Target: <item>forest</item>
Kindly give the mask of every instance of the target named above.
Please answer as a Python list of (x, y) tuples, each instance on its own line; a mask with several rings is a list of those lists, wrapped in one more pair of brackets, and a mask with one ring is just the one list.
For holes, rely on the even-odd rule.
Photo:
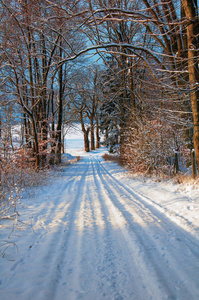
[(35, 172), (61, 162), (61, 154), (64, 150), (64, 137), (69, 127), (76, 123), (80, 123), (84, 135), (85, 151), (93, 150), (101, 146), (100, 133), (104, 135), (104, 142), (110, 152), (119, 154), (121, 162), (129, 167), (132, 171), (147, 174), (161, 174), (169, 177), (190, 167), (194, 178), (196, 177), (199, 164), (199, 36), (198, 0), (192, 0), (76, 0), (67, 1), (61, 0), (0, 0), (0, 99), (1, 103), (0, 116), (0, 165), (1, 187), (9, 183), (12, 187), (16, 177), (30, 170)]

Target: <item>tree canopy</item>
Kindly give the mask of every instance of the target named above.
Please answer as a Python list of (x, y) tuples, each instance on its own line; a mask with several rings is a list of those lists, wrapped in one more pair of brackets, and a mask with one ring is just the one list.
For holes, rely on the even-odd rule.
[[(0, 38), (1, 44), (0, 78), (1, 96), (1, 127), (3, 148), (12, 145), (11, 125), (21, 119), (21, 147), (27, 150), (37, 170), (46, 164), (60, 162), (63, 139), (62, 133), (63, 127), (69, 120), (81, 122), (86, 144), (86, 152), (99, 146), (99, 128), (104, 132), (106, 141), (111, 150), (118, 149), (122, 161), (136, 171), (170, 173), (174, 163), (176, 173), (179, 169), (179, 153), (188, 166), (191, 154), (195, 153), (198, 167), (199, 161), (199, 33), (198, 0), (171, 0), (167, 1), (147, 0), (138, 1), (122, 0), (84, 0), (74, 1), (0, 0), (1, 28)], [(191, 157), (193, 168), (195, 158)], [(91, 137), (91, 145), (89, 145), (89, 133)]]

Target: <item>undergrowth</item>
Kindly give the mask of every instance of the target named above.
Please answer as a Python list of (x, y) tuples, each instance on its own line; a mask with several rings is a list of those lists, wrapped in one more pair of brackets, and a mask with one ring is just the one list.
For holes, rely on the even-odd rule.
[(0, 230), (9, 227), (10, 229), (9, 236), (5, 239), (0, 238), (0, 253), (2, 257), (4, 257), (6, 250), (12, 246), (17, 249), (17, 247), (10, 239), (11, 235), (20, 224), (22, 224), (21, 217), (21, 210), (20, 206), (22, 202), (23, 194), (25, 194), (26, 198), (30, 198), (34, 196), (35, 188), (43, 186), (50, 183), (48, 182), (53, 179), (54, 173), (53, 171), (58, 170), (59, 166), (55, 165), (55, 166), (48, 165), (44, 168), (36, 172), (35, 172), (31, 162), (30, 162), (22, 156), (21, 157), (13, 155), (8, 155), (5, 157), (1, 156), (0, 165)]
[(172, 180), (174, 183), (179, 184), (192, 185), (194, 188), (199, 189), (199, 175), (195, 178), (194, 178), (189, 174), (184, 174), (180, 172), (176, 174), (171, 175), (171, 174), (167, 175), (162, 172), (154, 174), (150, 174), (150, 172), (144, 172), (138, 171), (140, 172), (134, 172), (134, 170), (132, 170), (130, 165), (125, 163), (119, 155), (120, 154), (113, 154), (105, 153), (102, 157), (105, 161), (109, 161), (117, 163), (122, 166), (123, 166), (127, 167), (130, 173), (135, 175), (136, 174), (139, 176), (144, 177), (148, 177), (153, 178), (155, 182), (159, 181)]
[(198, 189), (199, 189), (199, 175), (195, 178), (194, 178), (190, 175), (180, 173), (178, 174), (174, 177), (174, 183), (189, 185), (191, 185)]
[(106, 161), (110, 161), (115, 162), (121, 165), (123, 164), (121, 159), (119, 155), (117, 154), (112, 154), (106, 153), (101, 157)]

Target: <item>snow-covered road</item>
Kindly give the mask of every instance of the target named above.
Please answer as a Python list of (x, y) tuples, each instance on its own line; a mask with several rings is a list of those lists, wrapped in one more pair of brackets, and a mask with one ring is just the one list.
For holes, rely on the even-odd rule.
[(176, 215), (176, 223), (165, 213), (159, 204), (154, 205), (154, 200), (147, 191), (147, 196), (135, 189), (127, 182), (114, 175), (107, 163), (102, 160), (100, 151), (95, 151), (76, 163), (64, 168), (60, 178), (54, 182), (51, 186), (45, 187), (40, 197), (31, 202), (26, 209), (26, 215), (32, 218), (32, 229), (23, 228), (19, 233), (18, 250), (13, 261), (11, 252), (1, 260), (0, 283), (0, 300), (7, 300), (54, 300), (70, 300), (74, 299), (97, 300), (103, 299), (112, 300), (127, 299), (131, 300), (164, 299), (194, 300), (199, 299), (199, 241), (194, 232), (194, 222), (190, 224), (191, 230), (189, 231), (189, 222)]

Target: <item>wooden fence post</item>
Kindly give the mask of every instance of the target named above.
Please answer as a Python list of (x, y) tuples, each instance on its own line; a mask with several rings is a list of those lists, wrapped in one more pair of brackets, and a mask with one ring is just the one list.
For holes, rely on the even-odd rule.
[(192, 149), (191, 153), (191, 157), (192, 169), (192, 175), (195, 180), (196, 174), (197, 176), (196, 165), (196, 160), (195, 149)]
[(179, 171), (179, 153), (178, 152), (179, 148), (178, 147), (175, 151), (175, 157), (174, 164), (174, 168), (176, 175)]

